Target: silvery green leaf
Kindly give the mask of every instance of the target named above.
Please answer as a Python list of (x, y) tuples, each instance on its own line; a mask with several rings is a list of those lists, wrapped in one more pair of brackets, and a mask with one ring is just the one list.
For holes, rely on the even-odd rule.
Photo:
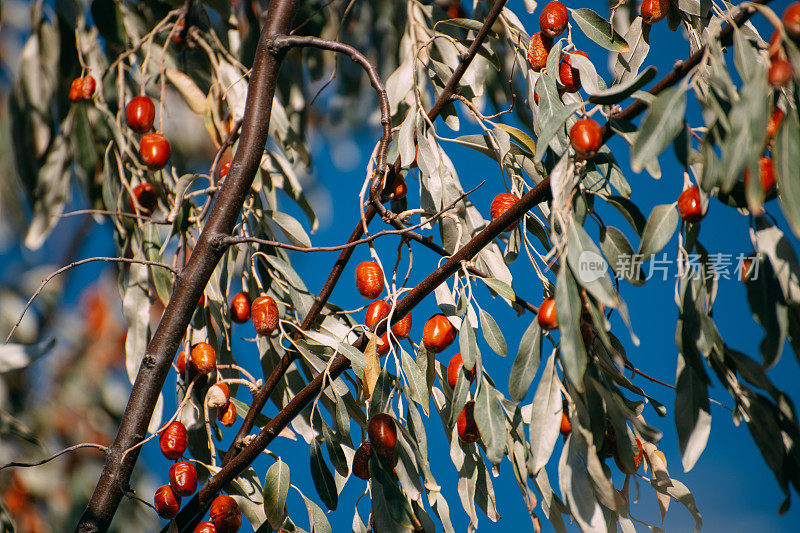
[(570, 10), (573, 19), (585, 35), (590, 39), (602, 47), (613, 52), (626, 53), (629, 49), (629, 45), (619, 33), (615, 32), (611, 24), (589, 8), (582, 8), (578, 9)]
[(506, 342), (501, 330), (492, 316), (482, 309), (479, 310), (481, 327), (484, 337), (492, 350), (497, 354), (504, 357), (507, 355), (507, 349)]
[(638, 252), (641, 256), (642, 262), (663, 249), (671, 239), (678, 225), (679, 217), (674, 204), (664, 204), (655, 206), (652, 211), (642, 234), (642, 241)]
[(480, 431), (481, 439), (486, 447), (486, 457), (495, 465), (499, 464), (502, 460), (505, 444), (506, 431), (505, 420), (502, 409), (497, 399), (497, 394), (494, 388), (487, 381), (483, 381), (475, 401), (474, 417)]
[(646, 69), (637, 76), (631, 78), (626, 81), (616, 85), (612, 85), (610, 88), (593, 92), (588, 89), (585, 90), (589, 96), (589, 101), (596, 104), (607, 105), (616, 104), (621, 102), (646, 85), (655, 78), (657, 70), (651, 66)]
[(797, 178), (798, 174), (798, 161), (800, 161), (800, 124), (796, 109), (789, 107), (785, 116), (775, 140), (774, 151), (772, 155), (778, 187), (781, 207), (791, 228), (796, 236), (800, 236), (800, 182)]
[(580, 330), (580, 317), (582, 310), (580, 298), (575, 280), (566, 265), (562, 264), (557, 277), (555, 298), (559, 327), (561, 334), (561, 354), (565, 373), (577, 390), (583, 391), (583, 376), (586, 369), (587, 357)]
[(522, 401), (526, 395), (535, 375), (539, 365), (541, 357), (541, 329), (538, 323), (538, 320), (534, 318), (529, 326), (524, 333), (520, 342), (520, 346), (509, 375), (509, 392), (512, 399), (518, 402)]
[(679, 353), (678, 359), (676, 385), (675, 418), (679, 444), (682, 456), (684, 471), (691, 470), (705, 448), (710, 434), (711, 424), (711, 415), (707, 387), (703, 376), (698, 375), (692, 365), (687, 365), (683, 355)]
[(672, 87), (661, 92), (651, 106), (646, 116), (643, 120), (631, 148), (632, 160), (631, 164), (635, 172), (639, 172), (652, 160), (656, 159), (671, 143), (678, 134), (684, 125), (684, 116), (686, 105), (686, 99), (683, 87)]
[(533, 470), (533, 476), (546, 465), (551, 455), (559, 434), (562, 415), (561, 386), (555, 368), (556, 357), (554, 352), (548, 360), (533, 399), (530, 418), (528, 422), (530, 426), (530, 436)]
[(264, 510), (268, 520), (273, 529), (277, 530), (283, 522), (285, 511), (286, 499), (288, 494), (290, 475), (290, 471), (288, 465), (279, 458), (268, 470), (264, 482)]

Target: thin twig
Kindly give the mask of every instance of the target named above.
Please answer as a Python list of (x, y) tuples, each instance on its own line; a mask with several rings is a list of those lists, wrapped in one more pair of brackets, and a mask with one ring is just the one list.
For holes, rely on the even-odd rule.
[(5, 342), (8, 343), (35, 299), (41, 292), (49, 281), (55, 277), (75, 267), (92, 262), (98, 261), (120, 263), (139, 264), (162, 267), (170, 271), (173, 275), (178, 276), (177, 271), (170, 266), (164, 263), (153, 261), (114, 257), (93, 257), (74, 262), (61, 268), (47, 276), (33, 294), (26, 304), (18, 320), (7, 336)]
[(49, 462), (67, 453), (84, 448), (93, 448), (98, 449), (104, 452), (108, 452), (108, 447), (100, 444), (92, 443), (81, 443), (61, 450), (49, 457), (36, 462), (10, 462), (0, 466), (0, 471), (1, 471), (7, 468), (26, 467), (35, 467)]

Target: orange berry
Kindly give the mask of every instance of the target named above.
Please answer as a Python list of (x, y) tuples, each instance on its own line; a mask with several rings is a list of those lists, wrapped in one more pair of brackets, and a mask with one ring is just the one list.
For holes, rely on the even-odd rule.
[(223, 426), (230, 427), (236, 422), (237, 416), (237, 410), (236, 406), (233, 402), (229, 402), (225, 407), (218, 410), (218, 419)]
[(376, 453), (388, 458), (393, 456), (397, 441), (397, 434), (395, 421), (389, 414), (383, 413), (378, 413), (370, 418), (367, 428), (367, 432), (371, 446)]
[(364, 298), (373, 299), (379, 296), (383, 290), (383, 273), (381, 268), (375, 261), (364, 261), (357, 266), (355, 274), (355, 278), (357, 290)]
[(144, 163), (153, 170), (159, 170), (165, 167), (170, 157), (170, 144), (164, 136), (158, 133), (148, 133), (141, 138), (140, 145), (140, 154)]
[(643, 0), (641, 7), (641, 14), (642, 20), (645, 24), (652, 25), (660, 21), (666, 17), (670, 7), (670, 0)]
[(219, 172), (220, 178), (225, 178), (229, 172), (231, 164), (231, 162), (226, 162), (222, 167)]
[(185, 350), (182, 350), (178, 355), (176, 359), (176, 365), (178, 372), (182, 374), (186, 372), (187, 354)]
[(767, 131), (767, 137), (768, 141), (774, 139), (777, 134), (785, 115), (784, 111), (779, 108), (775, 108), (768, 122)]
[(792, 79), (793, 73), (793, 69), (791, 63), (787, 60), (778, 58), (773, 60), (768, 73), (768, 79), (773, 88), (778, 89), (786, 85)]
[(234, 533), (238, 531), (242, 524), (242, 519), (241, 512), (234, 498), (227, 495), (220, 495), (215, 498), (212, 503), (210, 509), (210, 516), (219, 533)]
[(390, 312), (390, 305), (386, 302), (382, 300), (374, 300), (367, 308), (365, 319), (365, 325), (370, 328), (371, 328)]
[(475, 442), (480, 439), (480, 431), (474, 418), (474, 401), (468, 401), (464, 407), (457, 420), (457, 424), (459, 440), (467, 444)]
[(216, 367), (216, 356), (214, 348), (209, 344), (205, 342), (199, 342), (191, 348), (190, 358), (193, 365), (201, 374), (210, 374)]
[(455, 338), (456, 330), (444, 314), (438, 313), (433, 316), (426, 322), (423, 332), (423, 343), (426, 349), (433, 353), (440, 353), (452, 344)]
[(583, 159), (589, 159), (595, 156), (602, 143), (602, 127), (595, 121), (591, 119), (585, 118), (576, 121), (570, 130), (570, 141), (578, 156)]
[(545, 6), (540, 15), (540, 27), (543, 34), (550, 38), (554, 38), (560, 35), (567, 27), (569, 14), (565, 5), (558, 1), (551, 1)]
[(218, 530), (212, 521), (203, 521), (198, 524), (195, 528), (193, 533), (217, 533)]
[(170, 468), (168, 474), (171, 488), (175, 495), (181, 497), (187, 497), (191, 495), (195, 492), (198, 483), (196, 469), (192, 463), (185, 461), (180, 461), (173, 464)]
[(180, 509), (180, 496), (175, 495), (170, 485), (165, 485), (158, 488), (155, 493), (154, 500), (154, 507), (161, 518), (166, 519), (172, 519), (177, 515)]
[(537, 317), (538, 322), (542, 329), (549, 331), (558, 328), (558, 320), (557, 318), (555, 300), (552, 298), (547, 298), (541, 303)]
[[(763, 192), (766, 193), (772, 189), (776, 181), (772, 158), (767, 156), (762, 156), (759, 161), (760, 177), (760, 181)], [(746, 188), (750, 180), (749, 169), (745, 167), (744, 174), (744, 182)]]
[(701, 199), (700, 201), (699, 189), (695, 186), (692, 186), (681, 193), (677, 201), (677, 206), (679, 214), (685, 221), (692, 223), (698, 223), (704, 216)]
[(129, 127), (135, 132), (141, 134), (148, 133), (152, 128), (155, 116), (155, 108), (154, 104), (150, 98), (146, 96), (141, 95), (132, 98), (126, 106), (126, 121)]
[(389, 198), (393, 200), (400, 200), (406, 197), (408, 191), (408, 187), (405, 180), (403, 176), (397, 173), (390, 187), (389, 192)]
[[(134, 187), (133, 194), (140, 207), (148, 212), (154, 210), (157, 204), (158, 196), (155, 188), (151, 183), (145, 182)], [(136, 211), (135, 205), (132, 198), (129, 201), (130, 210), (135, 213)]]
[(235, 322), (240, 324), (249, 320), (251, 313), (251, 305), (249, 296), (244, 292), (238, 292), (233, 298), (230, 305), (231, 319)]
[(270, 335), (276, 328), (278, 324), (279, 316), (278, 308), (273, 298), (269, 296), (259, 296), (253, 303), (251, 307), (251, 317), (254, 328), (259, 335), (266, 336)]
[(407, 338), (410, 332), (412, 325), (412, 315), (413, 314), (409, 313), (400, 320), (395, 323), (392, 327), (392, 331), (395, 336), (399, 339), (403, 339)]
[(184, 424), (178, 421), (173, 421), (162, 431), (159, 437), (160, 448), (164, 456), (168, 459), (175, 460), (182, 456), (186, 449), (188, 441), (188, 433)]
[(68, 96), (69, 100), (74, 103), (78, 102), (82, 100), (82, 84), (83, 78), (79, 77), (72, 80), (69, 91)]
[[(447, 368), (447, 381), (450, 388), (455, 389), (458, 377), (464, 367), (463, 360), (461, 353), (459, 352), (451, 358)], [(470, 383), (474, 381), (476, 376), (475, 368), (469, 370), (464, 369), (465, 372)]]
[(553, 44), (553, 39), (547, 36), (543, 36), (541, 32), (537, 32), (530, 38), (527, 54), (527, 60), (532, 70), (538, 72), (546, 67), (547, 59), (550, 50)]
[(588, 55), (582, 51), (574, 51), (563, 56), (559, 65), (559, 78), (563, 86), (562, 91), (570, 93), (574, 93), (579, 91), (581, 87), (580, 73), (578, 69), (572, 67), (570, 57), (575, 54), (588, 58)]
[(92, 76), (88, 75), (82, 79), (81, 88), (81, 96), (83, 100), (91, 100), (93, 95), (96, 89), (96, 80)]
[(794, 2), (785, 9), (782, 16), (782, 21), (786, 32), (789, 37), (795, 40), (800, 40), (800, 2)]
[[(519, 198), (515, 195), (511, 193), (499, 193), (493, 200), (490, 207), (490, 216), (492, 220), (496, 219), (506, 212), (509, 208), (519, 201)], [(506, 232), (513, 230), (517, 223), (517, 222), (511, 224), (506, 228)]]
[(357, 477), (363, 480), (369, 480), (370, 478), (369, 463), (371, 442), (365, 441), (359, 447), (356, 451), (352, 463), (352, 473)]

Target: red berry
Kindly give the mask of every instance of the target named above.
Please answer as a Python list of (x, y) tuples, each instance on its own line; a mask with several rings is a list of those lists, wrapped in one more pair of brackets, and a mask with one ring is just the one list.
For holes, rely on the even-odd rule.
[(229, 172), (231, 164), (231, 162), (226, 162), (222, 167), (219, 174), (221, 178), (225, 178)]
[[(642, 463), (643, 457), (643, 450), (641, 442), (637, 437), (635, 440), (638, 448), (637, 453), (633, 458), (634, 466), (635, 467), (634, 472), (638, 470)], [(620, 471), (627, 473), (632, 473), (627, 471), (624, 467), (619, 457), (619, 453), (614, 453), (614, 459), (616, 464)]]
[[(463, 360), (461, 353), (459, 352), (451, 358), (447, 368), (447, 381), (451, 389), (455, 389), (458, 377), (464, 367)], [(475, 368), (468, 370), (464, 370), (470, 382), (473, 382), (476, 376)]]
[[(389, 304), (382, 300), (376, 300), (369, 305), (366, 312), (365, 323), (367, 327), (371, 328), (389, 313), (391, 308)], [(407, 337), (410, 332), (412, 324), (412, 316), (410, 312), (402, 319), (397, 322), (392, 328), (393, 334), (399, 339), (403, 339)]]
[(186, 449), (188, 441), (188, 433), (186, 427), (180, 421), (172, 421), (161, 433), (159, 439), (160, 447), (163, 454), (167, 459), (176, 460), (183, 455)]
[(570, 57), (575, 54), (588, 58), (588, 55), (582, 51), (574, 51), (562, 57), (559, 67), (559, 78), (563, 86), (562, 91), (570, 93), (574, 93), (580, 90), (581, 84), (580, 73), (578, 69), (572, 67)]
[[(490, 216), (492, 220), (496, 219), (502, 215), (520, 199), (515, 195), (511, 193), (499, 193), (493, 200), (490, 207)], [(513, 222), (504, 230), (507, 232), (512, 230), (518, 222)]]
[(246, 292), (238, 292), (233, 298), (230, 305), (231, 319), (235, 322), (240, 324), (249, 320), (251, 313), (251, 305), (249, 297)]
[(164, 136), (158, 133), (148, 133), (141, 138), (140, 145), (140, 154), (144, 163), (153, 170), (159, 170), (165, 167), (170, 157), (170, 144)]
[(352, 464), (352, 474), (363, 480), (369, 480), (370, 478), (369, 464), (370, 452), (370, 442), (364, 441), (355, 452)]
[(158, 488), (155, 493), (154, 500), (154, 505), (160, 517), (164, 519), (172, 519), (177, 515), (180, 509), (180, 496), (175, 495), (169, 484)]
[(464, 407), (457, 420), (458, 436), (462, 442), (467, 444), (475, 442), (480, 439), (480, 431), (474, 418), (474, 401), (468, 401)]
[(438, 313), (433, 316), (426, 322), (423, 332), (423, 344), (428, 351), (434, 353), (440, 353), (452, 344), (455, 338), (456, 330), (444, 314)]
[(234, 533), (238, 531), (242, 524), (242, 518), (241, 513), (235, 499), (227, 495), (221, 495), (213, 500), (210, 509), (210, 516), (219, 533)]
[(81, 88), (81, 96), (83, 100), (91, 100), (95, 92), (96, 88), (96, 80), (92, 76), (88, 75), (82, 79)]
[(233, 402), (229, 402), (223, 409), (219, 409), (218, 414), (218, 419), (223, 426), (229, 427), (233, 426), (236, 420), (237, 416), (237, 410), (236, 406)]
[[(761, 186), (764, 193), (769, 192), (775, 184), (775, 173), (772, 158), (767, 156), (762, 156), (759, 161), (760, 179)], [(744, 182), (746, 188), (750, 180), (749, 169), (745, 167), (744, 174)]]
[(198, 309), (202, 309), (204, 306), (205, 302), (205, 298), (204, 293), (201, 293), (196, 306)]
[(391, 416), (385, 413), (378, 413), (370, 418), (368, 423), (367, 432), (371, 446), (375, 452), (385, 457), (390, 458), (393, 456), (395, 447), (397, 442), (397, 435), (395, 421)]
[(527, 54), (527, 59), (532, 70), (538, 72), (546, 67), (547, 59), (550, 50), (553, 44), (552, 38), (545, 36), (543, 36), (541, 32), (537, 32), (530, 38)]
[(205, 342), (200, 342), (192, 347), (190, 356), (193, 366), (202, 374), (208, 374), (215, 370), (216, 366), (216, 356), (214, 348), (209, 344)]
[(561, 34), (567, 27), (569, 14), (565, 5), (558, 1), (551, 1), (545, 6), (540, 15), (540, 27), (543, 34), (550, 38), (554, 38)]
[(449, 18), (462, 18), (465, 16), (465, 12), (460, 4), (460, 0), (455, 0), (447, 7), (446, 12)]
[(602, 143), (602, 128), (596, 121), (586, 118), (576, 121), (570, 130), (570, 140), (573, 148), (575, 149), (577, 156), (583, 159), (589, 159), (595, 156)]
[(192, 463), (185, 461), (180, 461), (173, 464), (169, 470), (169, 476), (170, 486), (174, 494), (180, 497), (187, 497), (193, 494), (197, 488), (198, 483), (196, 469)]
[(412, 315), (413, 314), (409, 313), (400, 320), (395, 323), (392, 327), (392, 331), (395, 336), (399, 339), (403, 339), (407, 338), (410, 332), (412, 325)]
[(775, 138), (785, 115), (784, 111), (779, 108), (776, 108), (770, 117), (767, 128), (767, 139), (771, 140)]
[(383, 290), (383, 273), (381, 268), (375, 261), (364, 261), (357, 266), (355, 276), (356, 286), (358, 291), (364, 298), (373, 299), (379, 296)]
[(178, 372), (182, 374), (186, 372), (187, 355), (185, 350), (182, 350), (178, 355), (176, 359), (176, 364)]
[(126, 121), (129, 127), (135, 132), (141, 134), (148, 133), (152, 128), (155, 116), (155, 108), (154, 104), (150, 98), (146, 96), (136, 96), (130, 100), (125, 109), (126, 115)]
[(571, 430), (571, 425), (568, 408), (568, 403), (565, 398), (562, 407), (562, 417), (560, 425), (560, 431), (561, 435), (565, 438), (570, 434)]
[(681, 193), (677, 201), (677, 206), (679, 214), (685, 221), (692, 223), (698, 223), (704, 216), (702, 204), (700, 199), (699, 190), (696, 186), (692, 186)]
[(212, 521), (203, 521), (196, 526), (193, 533), (219, 533), (216, 527)]
[(69, 91), (68, 96), (69, 100), (74, 103), (82, 100), (82, 82), (83, 78), (79, 77), (72, 80)]
[(643, 22), (650, 25), (655, 24), (666, 17), (670, 7), (670, 0), (643, 0), (641, 7), (641, 14)]
[(773, 60), (768, 73), (768, 79), (770, 84), (776, 89), (778, 89), (786, 85), (792, 79), (793, 73), (793, 69), (791, 63), (787, 60), (778, 58)]
[(259, 335), (266, 336), (270, 335), (276, 328), (278, 324), (279, 315), (277, 305), (273, 298), (266, 296), (259, 296), (253, 303), (251, 309), (251, 317), (254, 328)]
[(546, 298), (541, 304), (537, 316), (538, 322), (542, 329), (549, 331), (558, 328), (558, 322), (555, 301), (553, 298)]
[[(134, 187), (133, 192), (135, 198), (141, 208), (148, 212), (154, 210), (157, 204), (158, 196), (155, 188), (151, 183), (145, 182)], [(136, 212), (135, 204), (134, 204), (133, 199), (129, 199), (129, 205), (131, 212)]]
[(374, 300), (367, 308), (365, 319), (365, 325), (369, 328), (371, 328), (390, 312), (390, 305), (386, 302), (382, 300)]
[(782, 19), (785, 31), (789, 37), (795, 40), (800, 40), (800, 2), (794, 2), (785, 9), (783, 13)]

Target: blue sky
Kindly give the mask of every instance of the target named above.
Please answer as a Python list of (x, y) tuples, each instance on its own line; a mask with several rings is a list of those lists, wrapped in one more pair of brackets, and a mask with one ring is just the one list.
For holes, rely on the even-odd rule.
[[(636, 377), (632, 380), (668, 407), (668, 416), (660, 420), (648, 409), (647, 420), (665, 433), (659, 447), (665, 452), (671, 474), (691, 488), (704, 519), (705, 531), (755, 530), (794, 531), (800, 514), (796, 505), (783, 518), (776, 515), (783, 496), (744, 426), (735, 427), (727, 410), (712, 404), (712, 431), (707, 448), (692, 472), (683, 473), (676, 441), (672, 411), (674, 391)], [(313, 173), (324, 193), (315, 194), (318, 207), (335, 209), (312, 238), (315, 244), (344, 243), (356, 220), (357, 197), (367, 157), (378, 137), (377, 130), (361, 132), (345, 145), (334, 136), (316, 139)], [(628, 304), (640, 346), (634, 347), (621, 324), (613, 323), (618, 337), (625, 343), (630, 360), (643, 371), (666, 382), (675, 381), (676, 355), (674, 332), (677, 312), (673, 299), (674, 281), (651, 280), (641, 289), (623, 283), (622, 294)], [(743, 285), (736, 280), (722, 281), (713, 316), (727, 344), (756, 358), (763, 333), (750, 314)], [(674, 202), (682, 188), (682, 171), (669, 150), (661, 159), (663, 177), (659, 180), (630, 171), (628, 147), (617, 138), (610, 144), (633, 188), (633, 199), (647, 215), (653, 205)], [(750, 251), (747, 218), (713, 200), (707, 218), (703, 221), (700, 238), (709, 251), (736, 254)], [(479, 288), (479, 299), (501, 324), (510, 349), (508, 358), (497, 357), (478, 335), (484, 364), (503, 391), (507, 391), (507, 378), (520, 337), (532, 318), (529, 314), (519, 317), (500, 301), (492, 301), (486, 289)], [(447, 144), (465, 190), (473, 187), (485, 179), (487, 183), (472, 196), (473, 202), (486, 213), (494, 195), (504, 190), (497, 164), (469, 149)], [(448, 445), (436, 415), (428, 427), (429, 446), (434, 472), (450, 502), (451, 516), (458, 532), (466, 529), (467, 520), (456, 493), (457, 475), (449, 460)], [(507, 461), (494, 483), (502, 520), (494, 525), (481, 515), (481, 531), (499, 531), (510, 526), (527, 530), (531, 524)], [(661, 75), (668, 71), (675, 59), (688, 56), (688, 45), (662, 23), (652, 30), (650, 63), (657, 66)], [(306, 495), (317, 500), (309, 472), (308, 447), (303, 443), (278, 439), (272, 449), (290, 463), (292, 483), (304, 489)], [(336, 257), (332, 252), (309, 255), (293, 254), (294, 265), (313, 293), (319, 290)], [(366, 303), (356, 292), (352, 282), (355, 265), (369, 257), (366, 247), (357, 250), (331, 300), (342, 308), (353, 309)], [(364, 482), (352, 478), (340, 499), (339, 510), (329, 516), (335, 531), (348, 531), (352, 522), (352, 505), (364, 489)], [(537, 305), (541, 298), (541, 287), (523, 256), (512, 267), (517, 293)], [(779, 365), (768, 373), (777, 386), (791, 393), (797, 402), (797, 362), (787, 345)], [(238, 339), (252, 336), (251, 325), (235, 326), (236, 356), (251, 368), (258, 368), (256, 347)], [(650, 523), (659, 524), (654, 492), (642, 484), (639, 500), (633, 507), (634, 515)], [(688, 531), (694, 523), (686, 510), (674, 501), (665, 521), (666, 531)], [(421, 247), (415, 247), (412, 283), (422, 280), (439, 258)], [(113, 248), (106, 232), (100, 231), (86, 245), (82, 256), (113, 254)], [(425, 319), (437, 310), (432, 295), (415, 310), (412, 337), (419, 339)], [(86, 266), (71, 277), (67, 288), (71, 299), (100, 269)], [(169, 464), (159, 454), (157, 444), (146, 445), (142, 460), (165, 475)], [(576, 41), (595, 61), (599, 71), (607, 79), (605, 55), (596, 47), (587, 45), (575, 31)], [(292, 516), (302, 527), (307, 527), (304, 508), (296, 491), (289, 492)], [(398, 238), (392, 236), (376, 243), (385, 262), (393, 262)], [(525, 16), (521, 0), (509, 2), (532, 33), (539, 17)], [(730, 407), (732, 401), (715, 377), (711, 397)], [(608, 209), (598, 208), (607, 223), (628, 231), (621, 219)], [(409, 205), (418, 205), (418, 183), (410, 179)], [(560, 442), (550, 463), (551, 483), (557, 484), (556, 466)], [(262, 478), (271, 461), (265, 456), (256, 466)], [(444, 363), (458, 350), (455, 345), (438, 356)], [(781, 213), (776, 200), (766, 206), (775, 216)], [(669, 257), (675, 257), (676, 237), (666, 248)], [(369, 508), (365, 497), (359, 507), (365, 520)], [(374, 220), (371, 231), (383, 230), (381, 220)], [(590, 222), (586, 228), (595, 239), (598, 231)], [(776, 1), (776, 11), (789, 2)], [(249, 395), (240, 392), (241, 399), (249, 403)], [(587, 3), (574, 1), (566, 5), (582, 6)], [(463, 120), (464, 133), (473, 133)], [(538, 378), (525, 401), (530, 401)], [(701, 117), (689, 117), (696, 126)], [(172, 376), (165, 389), (172, 391)], [(699, 111), (690, 106), (690, 114)]]

